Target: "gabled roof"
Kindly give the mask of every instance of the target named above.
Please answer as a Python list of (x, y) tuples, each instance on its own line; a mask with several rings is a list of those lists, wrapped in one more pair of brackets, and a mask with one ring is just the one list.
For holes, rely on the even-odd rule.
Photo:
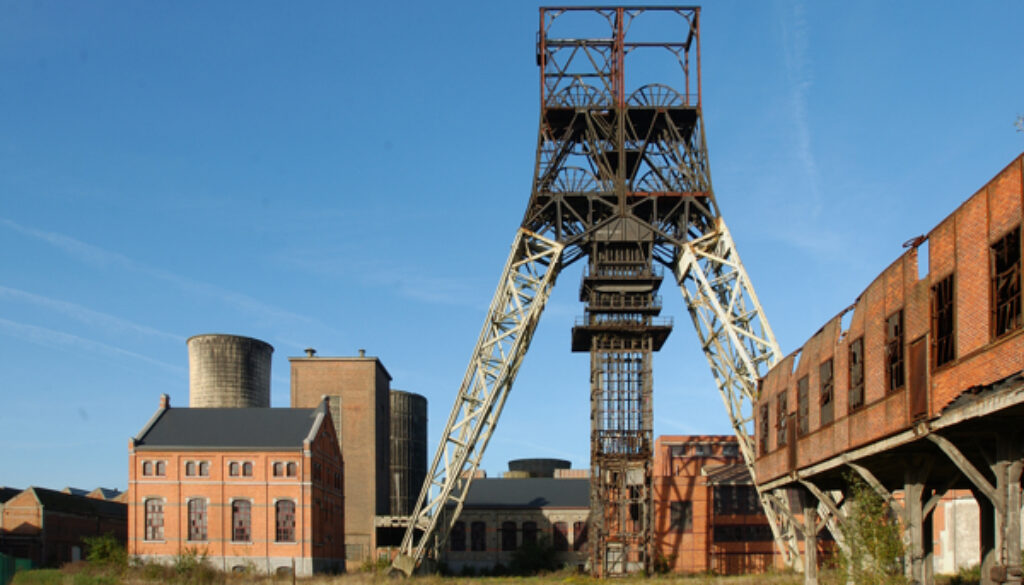
[(322, 404), (316, 408), (172, 408), (161, 409), (134, 440), (134, 450), (194, 449), (243, 450), (264, 450), (301, 449), (305, 440), (312, 437), (319, 415), (327, 413)]
[(127, 518), (127, 506), (123, 503), (95, 499), (84, 496), (74, 495), (38, 487), (29, 487), (45, 511), (52, 512), (59, 512), (83, 516), (96, 516), (120, 519)]
[(589, 508), (589, 479), (522, 478), (518, 479), (483, 478), (474, 480), (471, 485), (465, 503), (465, 508)]
[(22, 492), (22, 490), (15, 488), (5, 487), (0, 487), (0, 504), (4, 503), (12, 498)]

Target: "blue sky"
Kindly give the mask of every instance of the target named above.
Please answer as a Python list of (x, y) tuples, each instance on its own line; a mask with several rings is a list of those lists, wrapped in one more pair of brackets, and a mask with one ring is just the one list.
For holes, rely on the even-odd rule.
[[(539, 112), (535, 41), (538, 5), (527, 2), (342, 3), (338, 2), (39, 2), (0, 0), (0, 486), (126, 487), (128, 441), (155, 411), (161, 392), (183, 407), (188, 393), (187, 336), (216, 331), (257, 337), (273, 344), (272, 403), (288, 405), (288, 358), (312, 345), (322, 355), (355, 355), (359, 347), (380, 358), (393, 376), (392, 387), (424, 394), (429, 400), (431, 451), (436, 444), (529, 195)], [(784, 352), (789, 353), (853, 300), (901, 250), (900, 243), (926, 232), (1024, 149), (1012, 122), (1024, 111), (1024, 3), (1002, 2), (708, 2), (702, 10), (704, 113), (715, 193)], [(579, 266), (563, 271), (483, 463), (492, 476), (518, 457), (564, 457), (580, 468), (588, 463), (588, 355), (569, 353), (570, 329), (582, 307), (576, 299)], [(677, 329), (655, 360), (655, 433), (728, 433), (730, 426), (678, 293), (666, 282), (661, 291)]]

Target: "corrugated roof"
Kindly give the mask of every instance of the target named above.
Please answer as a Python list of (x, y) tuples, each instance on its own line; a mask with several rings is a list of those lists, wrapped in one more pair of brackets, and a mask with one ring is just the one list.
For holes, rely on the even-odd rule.
[(744, 464), (727, 464), (716, 466), (706, 466), (702, 469), (702, 473), (706, 476), (708, 485), (753, 485), (750, 474)]
[(522, 478), (514, 479), (474, 479), (465, 502), (465, 508), (589, 508), (589, 479)]
[(82, 516), (98, 516), (119, 519), (127, 518), (127, 508), (126, 504), (118, 502), (101, 500), (84, 496), (73, 495), (53, 490), (36, 487), (31, 488), (46, 511), (67, 513)]
[(311, 431), (318, 409), (280, 408), (168, 408), (159, 415), (150, 427), (143, 430), (135, 445), (136, 450), (177, 448), (186, 449), (279, 449), (300, 448)]

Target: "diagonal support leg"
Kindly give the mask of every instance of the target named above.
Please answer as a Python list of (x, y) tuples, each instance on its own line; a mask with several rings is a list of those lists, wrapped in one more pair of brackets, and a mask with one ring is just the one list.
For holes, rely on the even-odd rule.
[(435, 559), (446, 544), (449, 531), (460, 513), (471, 483), (532, 337), (561, 265), (562, 245), (521, 228), (516, 237), (446, 426), (412, 515), (398, 555), (393, 562), (392, 569), (410, 576), (429, 554)]

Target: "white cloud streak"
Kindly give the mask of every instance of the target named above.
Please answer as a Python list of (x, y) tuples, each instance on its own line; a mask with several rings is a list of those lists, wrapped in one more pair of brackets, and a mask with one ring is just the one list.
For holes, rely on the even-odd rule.
[(64, 332), (26, 324), (0, 318), (0, 332), (24, 341), (48, 347), (61, 347), (78, 349), (100, 354), (119, 359), (127, 357), (154, 365), (174, 374), (183, 374), (184, 368), (166, 363), (141, 354)]
[(166, 282), (188, 293), (216, 299), (224, 303), (264, 317), (322, 325), (321, 321), (292, 312), (268, 305), (251, 297), (210, 284), (193, 280), (161, 269), (148, 266), (135, 261), (119, 253), (106, 250), (59, 233), (43, 231), (21, 225), (5, 218), (0, 218), (0, 225), (26, 236), (42, 241), (86, 263), (103, 268), (111, 268), (138, 273), (153, 279)]
[(26, 303), (55, 312), (85, 324), (117, 333), (132, 332), (148, 336), (183, 342), (184, 337), (139, 324), (111, 315), (90, 309), (74, 303), (59, 300), (0, 285), (0, 300)]

